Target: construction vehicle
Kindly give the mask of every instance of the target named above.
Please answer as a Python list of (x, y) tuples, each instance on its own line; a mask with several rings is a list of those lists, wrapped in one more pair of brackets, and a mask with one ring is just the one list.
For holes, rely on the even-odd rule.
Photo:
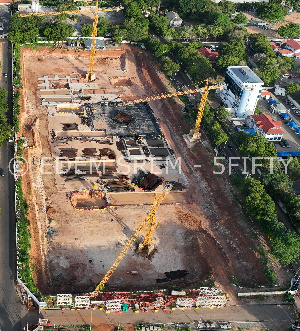
[(210, 90), (218, 89), (222, 89), (224, 85), (217, 85), (209, 86), (209, 82), (207, 78), (205, 81), (205, 87), (201, 88), (193, 89), (189, 89), (185, 91), (176, 92), (172, 93), (164, 93), (159, 95), (153, 96), (148, 97), (120, 103), (120, 105), (128, 105), (142, 102), (146, 102), (168, 98), (189, 94), (193, 94), (198, 92), (202, 92), (201, 100), (198, 108), (198, 112), (196, 122), (194, 128), (190, 132), (187, 138), (191, 143), (200, 140), (201, 136), (199, 131), (208, 95)]
[(144, 240), (141, 246), (145, 249), (152, 241), (152, 236), (156, 222), (155, 223), (156, 217), (156, 213), (157, 209), (165, 197), (172, 189), (172, 184), (166, 184), (164, 189), (160, 195), (155, 194), (154, 200), (152, 206), (150, 210), (147, 214), (145, 218), (140, 224), (136, 230), (131, 236), (126, 243), (124, 247), (111, 267), (97, 286), (94, 292), (94, 296), (97, 296), (99, 293), (103, 289), (105, 285), (119, 265), (138, 237), (146, 226), (146, 232)]
[(87, 71), (86, 77), (88, 81), (94, 81), (96, 77), (94, 73), (93, 72), (94, 65), (94, 61), (96, 50), (97, 24), (98, 26), (98, 13), (101, 12), (114, 11), (118, 11), (123, 9), (123, 7), (117, 7), (101, 9), (99, 11), (98, 4), (98, 0), (96, 0), (96, 5), (94, 9), (79, 10), (65, 11), (57, 12), (39, 13), (19, 14), (20, 17), (46, 16), (68, 15), (75, 14), (73, 15), (84, 13), (94, 13), (93, 24), (92, 39), (90, 52), (90, 56), (88, 72)]

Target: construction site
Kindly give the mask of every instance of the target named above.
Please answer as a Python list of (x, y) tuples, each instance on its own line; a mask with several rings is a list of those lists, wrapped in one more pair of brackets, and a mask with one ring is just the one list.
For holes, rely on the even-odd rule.
[[(31, 235), (31, 260), (39, 289), (43, 294), (74, 293), (86, 293), (92, 291), (111, 267), (128, 240), (144, 220), (152, 205), (156, 194), (163, 194), (165, 183), (171, 183), (172, 188), (156, 210), (157, 223), (153, 229), (151, 254), (144, 254), (138, 249), (145, 232), (139, 235), (104, 287), (111, 291), (165, 289), (174, 286), (182, 288), (198, 288), (202, 282), (213, 277), (219, 290), (228, 293), (231, 300), (236, 301), (236, 296), (230, 280), (234, 276), (242, 286), (259, 286), (267, 283), (255, 242), (225, 184), (226, 179), (213, 174), (211, 149), (207, 142), (197, 143), (191, 152), (182, 135), (190, 130), (182, 117), (182, 106), (177, 98), (162, 99), (154, 101), (129, 104), (124, 101), (141, 99), (149, 96), (174, 91), (163, 74), (150, 61), (148, 55), (137, 48), (125, 45), (124, 47), (97, 51), (95, 58), (94, 72), (96, 79), (88, 83), (85, 76), (89, 61), (89, 51), (80, 51), (43, 48), (33, 49), (23, 48), (21, 54), (21, 72), (23, 85), (21, 101), (20, 131), (17, 138), (24, 140), (23, 156), (28, 162), (29, 168), (23, 179), (23, 191), (28, 203)], [(193, 165), (201, 165), (197, 170)]]

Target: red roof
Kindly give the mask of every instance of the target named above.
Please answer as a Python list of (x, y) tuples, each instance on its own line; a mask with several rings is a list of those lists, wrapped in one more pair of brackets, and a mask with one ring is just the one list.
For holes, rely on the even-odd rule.
[(217, 57), (218, 59), (219, 53), (217, 52), (213, 52), (211, 49), (204, 47), (200, 48), (199, 47), (198, 52), (202, 55), (203, 55), (208, 59), (210, 60), (208, 61), (216, 61)]
[(282, 134), (285, 132), (280, 128), (282, 127), (282, 123), (279, 121), (274, 121), (270, 115), (260, 114), (262, 115), (252, 115), (252, 117), (255, 121), (255, 125), (260, 128), (267, 134)]
[(271, 95), (271, 92), (267, 91), (263, 91), (262, 90), (261, 95)]
[(296, 51), (296, 50), (300, 50), (300, 43), (297, 41), (293, 39), (288, 39), (290, 40), (287, 40), (286, 44), (288, 45)]
[(281, 54), (287, 54), (285, 55), (290, 54), (294, 54), (294, 52), (290, 50), (286, 49), (280, 49), (277, 51)]
[(273, 50), (280, 48), (278, 47), (280, 46), (277, 46), (275, 42), (270, 42), (270, 44)]

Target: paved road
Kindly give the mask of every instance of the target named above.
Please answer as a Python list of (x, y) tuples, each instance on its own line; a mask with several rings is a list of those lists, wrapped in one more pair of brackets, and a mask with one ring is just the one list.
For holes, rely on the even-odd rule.
[[(0, 168), (4, 169), (5, 173), (5, 177), (0, 177), (0, 206), (1, 210), (0, 215), (0, 331), (7, 331), (13, 330), (15, 331), (24, 330), (28, 318), (26, 309), (22, 306), (18, 298), (15, 290), (16, 268), (15, 230), (14, 201), (14, 182), (13, 177), (8, 170), (8, 165), (9, 161), (13, 156), (13, 151), (12, 147), (7, 141), (0, 148)], [(8, 89), (8, 103), (11, 110), (12, 93), (11, 86), (9, 83), (10, 88), (8, 88), (8, 83), (11, 82), (11, 52), (7, 40), (0, 39), (0, 60), (2, 64), (0, 71), (0, 86)], [(8, 78), (3, 77), (3, 73), (8, 73)], [(0, 5), (1, 16), (3, 13), (3, 9)]]
[(186, 310), (179, 310), (164, 312), (160, 311), (156, 313), (152, 312), (137, 314), (130, 310), (122, 313), (112, 313), (108, 314), (103, 311), (95, 310), (87, 310), (73, 311), (67, 310), (63, 311), (59, 310), (47, 310), (42, 313), (43, 317), (49, 319), (50, 322), (57, 325), (66, 323), (71, 324), (90, 324), (92, 320), (92, 325), (97, 327), (100, 323), (111, 324), (120, 324), (124, 325), (128, 323), (136, 323), (141, 321), (153, 323), (188, 323), (201, 320), (208, 321), (226, 321), (233, 322), (237, 325), (242, 326), (246, 323), (251, 324), (259, 321), (262, 327), (268, 327), (275, 331), (282, 331), (287, 330), (295, 320), (295, 316), (292, 307), (288, 305), (263, 305), (255, 304), (244, 306), (233, 306), (217, 309), (202, 308), (198, 310), (194, 309)]

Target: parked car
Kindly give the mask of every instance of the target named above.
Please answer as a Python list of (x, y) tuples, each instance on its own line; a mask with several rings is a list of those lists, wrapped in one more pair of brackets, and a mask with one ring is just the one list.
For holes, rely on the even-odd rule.
[(7, 73), (3, 73), (3, 75), (6, 79), (8, 76), (8, 74)]
[(281, 142), (285, 145), (282, 147), (290, 148), (290, 145), (288, 141), (286, 140), (282, 140)]
[(4, 177), (5, 173), (4, 175), (4, 171), (1, 167), (0, 170), (0, 176)]
[(284, 141), (280, 141), (280, 146), (283, 148), (285, 148), (285, 144)]

